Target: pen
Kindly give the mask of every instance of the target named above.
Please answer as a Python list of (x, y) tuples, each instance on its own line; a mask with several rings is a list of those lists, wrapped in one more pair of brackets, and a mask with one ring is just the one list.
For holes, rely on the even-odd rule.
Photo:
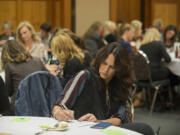
[[(67, 105), (61, 104), (60, 104), (60, 107), (65, 110), (69, 110), (68, 109), (66, 106)], [(74, 120), (74, 115), (72, 119), (72, 120), (69, 120), (67, 121), (72, 122), (74, 121), (71, 121)]]
[(68, 110), (68, 109), (64, 104), (60, 104), (60, 107), (63, 109)]

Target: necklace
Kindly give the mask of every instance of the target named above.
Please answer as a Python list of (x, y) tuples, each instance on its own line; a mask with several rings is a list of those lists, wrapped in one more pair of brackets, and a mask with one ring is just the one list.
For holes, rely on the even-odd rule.
[(107, 87), (106, 89), (106, 104), (108, 112), (106, 113), (109, 113), (111, 106), (110, 107), (110, 102), (109, 91)]

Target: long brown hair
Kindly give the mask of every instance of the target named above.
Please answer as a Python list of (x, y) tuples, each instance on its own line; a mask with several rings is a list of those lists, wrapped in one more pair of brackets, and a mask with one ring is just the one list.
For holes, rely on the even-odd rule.
[(8, 63), (19, 63), (27, 61), (31, 58), (32, 58), (32, 57), (29, 52), (25, 50), (25, 48), (21, 45), (19, 45), (17, 41), (13, 40), (8, 40), (4, 46), (3, 45), (1, 60), (1, 64), (2, 70), (4, 70), (5, 64)]
[(91, 36), (91, 34), (95, 32), (99, 32), (100, 29), (102, 25), (103, 24), (99, 21), (97, 21), (92, 24), (90, 26), (84, 34), (82, 38), (82, 39), (86, 39), (87, 37)]
[(134, 80), (132, 72), (132, 66), (131, 62), (130, 55), (127, 51), (127, 50), (123, 45), (114, 42), (106, 46), (99, 50), (93, 63), (92, 64), (93, 71), (95, 71), (95, 72), (99, 77), (100, 78), (99, 72), (99, 68), (102, 62), (104, 62), (109, 55), (111, 54), (115, 57), (115, 61), (114, 65), (115, 69), (115, 74), (114, 76), (109, 83), (108, 86), (110, 90), (110, 92), (112, 92), (114, 96), (113, 98), (114, 98), (120, 102), (124, 102), (128, 99), (129, 93), (129, 89), (132, 85)]

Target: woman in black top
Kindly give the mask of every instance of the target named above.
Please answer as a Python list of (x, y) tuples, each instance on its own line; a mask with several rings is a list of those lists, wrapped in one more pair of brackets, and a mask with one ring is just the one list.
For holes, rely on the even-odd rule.
[(61, 83), (63, 87), (64, 87), (69, 80), (78, 72), (81, 70), (85, 69), (86, 67), (85, 55), (82, 49), (79, 48), (70, 37), (68, 34), (62, 31), (58, 31), (51, 41), (51, 48), (53, 56), (56, 57), (59, 63), (59, 65), (57, 65), (57, 69), (51, 71), (52, 74), (57, 75), (59, 74), (61, 78)]
[[(98, 119), (102, 120), (105, 119), (110, 119), (106, 121), (112, 122), (115, 125), (119, 125), (123, 119), (124, 114), (125, 110), (124, 106), (129, 94), (128, 90), (131, 86), (133, 82), (132, 74), (131, 69), (131, 63), (129, 55), (124, 47), (116, 43), (113, 43), (101, 49), (98, 53), (95, 60), (94, 60), (92, 68), (88, 72), (84, 71), (79, 72), (74, 78), (69, 81), (65, 88), (63, 93), (58, 102), (57, 105), (60, 105), (62, 104), (75, 111), (75, 119), (85, 120), (92, 119), (91, 121), (95, 121)], [(61, 117), (65, 114), (58, 113), (55, 117), (60, 120), (67, 120), (72, 118), (70, 117)], [(83, 117), (84, 116), (89, 113), (93, 113), (93, 119), (90, 115), (88, 119)], [(53, 115), (57, 107), (61, 112), (61, 108), (58, 106), (53, 109)], [(119, 114), (118, 109), (123, 113)], [(123, 109), (121, 110), (121, 106)], [(71, 113), (71, 111), (68, 112)], [(74, 115), (71, 116), (74, 117)], [(92, 100), (93, 97), (93, 102)], [(109, 118), (112, 117), (114, 118)]]
[[(104, 47), (98, 52), (96, 57), (92, 65), (91, 69), (87, 70), (80, 71), (77, 75), (68, 82), (56, 105), (54, 107), (52, 111), (52, 115), (59, 121), (66, 121), (71, 120), (74, 118), (80, 121), (85, 121), (100, 122), (97, 120), (101, 120), (105, 122), (109, 122), (115, 125), (122, 125), (125, 118), (125, 104), (128, 98), (129, 94), (128, 90), (132, 87), (133, 80), (131, 63), (129, 54), (125, 47), (117, 43), (113, 43)], [(147, 135), (154, 134), (151, 128), (144, 124), (128, 124), (126, 127), (126, 124), (122, 127), (132, 129)], [(145, 127), (142, 129), (143, 125)]]
[(168, 69), (162, 64), (162, 60), (169, 63), (171, 60), (171, 59), (166, 50), (163, 44), (160, 40), (160, 35), (157, 29), (153, 28), (150, 28), (145, 34), (142, 44), (142, 46), (140, 48), (147, 56), (150, 62), (151, 76), (153, 81), (161, 80), (169, 78), (170, 73)]

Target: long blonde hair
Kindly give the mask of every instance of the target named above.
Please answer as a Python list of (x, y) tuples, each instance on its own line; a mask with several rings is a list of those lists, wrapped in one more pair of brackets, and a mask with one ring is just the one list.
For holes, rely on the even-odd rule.
[(57, 33), (54, 37), (51, 42), (51, 49), (54, 56), (59, 60), (62, 65), (64, 65), (67, 61), (68, 60), (72, 58), (77, 57), (83, 64), (84, 58), (84, 54), (82, 50), (78, 47), (77, 47), (73, 41), (69, 36), (69, 35), (60, 31), (60, 32)]
[(107, 35), (112, 33), (116, 31), (117, 29), (116, 23), (112, 21), (108, 20), (104, 22), (102, 26), (102, 37), (106, 37)]
[(17, 28), (16, 33), (16, 39), (19, 43), (24, 45), (24, 42), (21, 36), (20, 31), (23, 27), (27, 27), (32, 33), (32, 40), (37, 43), (40, 43), (40, 40), (37, 35), (33, 26), (27, 21), (24, 21), (20, 23)]
[(135, 30), (135, 37), (133, 38), (137, 39), (140, 35), (138, 35), (139, 33), (138, 34), (139, 29), (142, 29), (142, 22), (138, 20), (135, 20), (131, 21), (132, 28), (133, 27)]
[(160, 41), (160, 35), (159, 31), (155, 28), (151, 28), (147, 30), (143, 38), (142, 45), (145, 44), (149, 43), (153, 41)]

